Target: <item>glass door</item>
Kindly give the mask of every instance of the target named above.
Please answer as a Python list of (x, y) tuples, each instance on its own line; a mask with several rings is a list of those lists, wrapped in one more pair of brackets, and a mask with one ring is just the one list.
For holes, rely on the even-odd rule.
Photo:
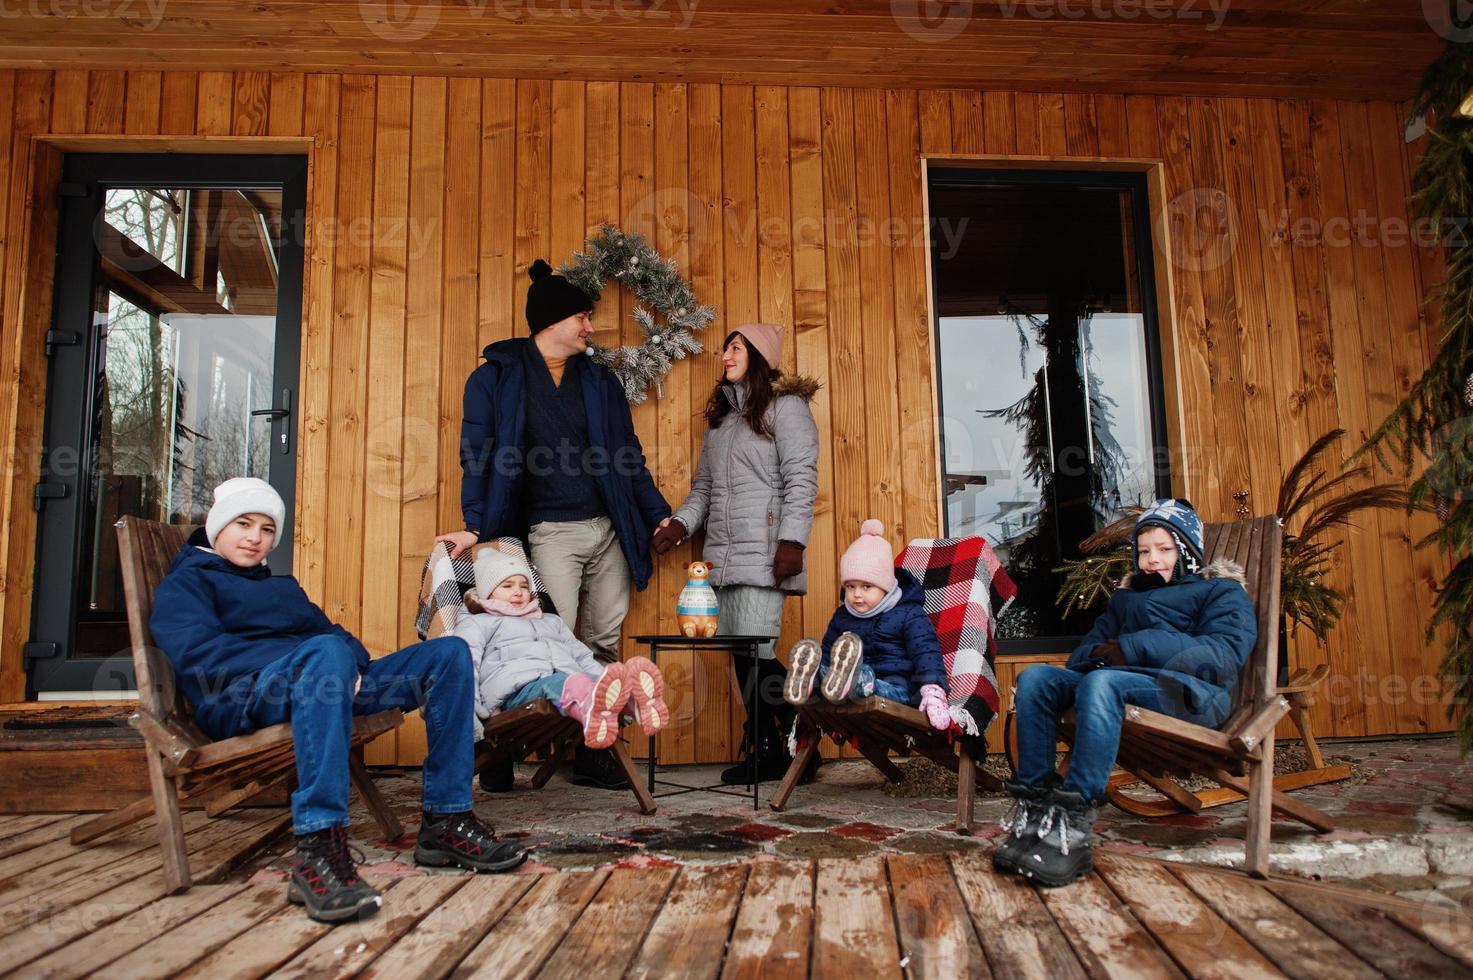
[[(115, 696), (134, 686), (114, 523), (125, 514), (175, 524), (203, 524), (215, 485), (233, 476), (255, 476), (272, 482), (291, 510), (295, 472), (295, 395), (298, 374), (306, 159), (300, 157), (76, 155), (64, 167), (54, 327), (48, 334), (49, 374), (46, 441), (35, 497), (39, 520), (33, 637), (26, 650), (29, 686), (37, 697)], [(269, 566), (277, 574), (290, 574), (291, 530), (289, 521)]]

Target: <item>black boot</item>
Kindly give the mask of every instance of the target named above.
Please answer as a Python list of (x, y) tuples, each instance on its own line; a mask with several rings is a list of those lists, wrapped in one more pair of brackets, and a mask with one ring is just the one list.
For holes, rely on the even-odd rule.
[(721, 782), (726, 785), (752, 785), (752, 725), (749, 717), (743, 724), (742, 737), (739, 749), (739, 761), (734, 765), (723, 770), (720, 776)]
[(508, 756), (504, 756), (490, 759), (481, 769), (479, 775), (479, 784), (482, 790), (491, 793), (503, 793), (510, 792), (514, 785), (514, 767), (513, 760)]
[(492, 828), (481, 822), (471, 810), (446, 815), (422, 814), (422, 823), (413, 855), (417, 864), (438, 867), (453, 865), (472, 870), (497, 872), (512, 869), (526, 859), (526, 852), (512, 843), (497, 841)]
[(1018, 858), (1018, 873), (1029, 880), (1048, 887), (1063, 887), (1093, 869), (1090, 843), (1098, 809), (1077, 792), (1055, 787), (1039, 826), (1037, 842)]
[(1006, 873), (1017, 873), (1019, 859), (1038, 842), (1038, 830), (1047, 808), (1052, 786), (1030, 786), (1007, 779), (1003, 785), (1013, 799), (1012, 809), (1002, 822), (1002, 827), (1010, 833), (993, 853), (993, 868)]
[(341, 827), (331, 827), (317, 832), (296, 837), (297, 851), (293, 859), (288, 895), (291, 903), (305, 906), (309, 916), (318, 921), (333, 923), (354, 920), (373, 914), (382, 906), (380, 894), (360, 877), (348, 844), (346, 830)]
[(574, 766), (571, 781), (577, 785), (608, 790), (630, 790), (629, 780), (609, 750), (595, 750), (579, 744), (576, 749)]

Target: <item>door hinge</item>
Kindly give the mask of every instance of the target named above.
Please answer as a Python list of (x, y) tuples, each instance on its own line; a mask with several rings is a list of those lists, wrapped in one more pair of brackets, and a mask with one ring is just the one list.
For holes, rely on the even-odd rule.
[(65, 484), (52, 482), (40, 482), (35, 485), (33, 492), (34, 507), (37, 512), (41, 511), (46, 500), (65, 498), (68, 494), (68, 489)]
[(50, 642), (31, 642), (23, 645), (23, 659), (28, 664), (33, 661), (45, 659), (52, 659), (58, 656), (60, 652), (59, 644)]
[(51, 330), (46, 333), (45, 342), (45, 353), (47, 357), (53, 356), (57, 347), (62, 346), (76, 346), (80, 341), (79, 333)]

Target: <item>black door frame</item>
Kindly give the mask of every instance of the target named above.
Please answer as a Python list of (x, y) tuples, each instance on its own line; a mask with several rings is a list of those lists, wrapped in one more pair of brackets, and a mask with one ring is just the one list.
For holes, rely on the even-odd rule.
[[(135, 686), (130, 650), (124, 649), (103, 658), (72, 658), (80, 592), (83, 514), (95, 468), (90, 452), (99, 338), (92, 312), (98, 269), (94, 228), (101, 219), (105, 190), (130, 187), (211, 188), (278, 190), (282, 195), (281, 229), (277, 249), (278, 280), (272, 405), (289, 413), (273, 419), (269, 480), (282, 496), (288, 516), (294, 512), (298, 398), (308, 160), (304, 155), (112, 154), (74, 153), (65, 158), (59, 190), (58, 244), (46, 395), (46, 415), (37, 494), (36, 560), (30, 636), (25, 652), (27, 698), (34, 698), (39, 691), (129, 691)], [(281, 533), (272, 572), (290, 575), (293, 533), (289, 519)]]

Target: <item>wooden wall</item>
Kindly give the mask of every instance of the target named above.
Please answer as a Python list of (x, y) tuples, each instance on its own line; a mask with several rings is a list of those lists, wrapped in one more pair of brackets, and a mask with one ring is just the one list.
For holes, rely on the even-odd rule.
[[(4, 230), (1, 434), (13, 438), (5, 501), (2, 693), (21, 696), (20, 644), (27, 638), (34, 540), (30, 502), (45, 372), (37, 338), (47, 327), (48, 206), (32, 208), (29, 189), (56, 160), (34, 153), (36, 135), (85, 133), (214, 137), (295, 136), (313, 141), (301, 384), (296, 570), (308, 593), (377, 652), (408, 642), (420, 566), (434, 532), (459, 526), (457, 445), (462, 385), (485, 343), (524, 332), (525, 270), (536, 257), (564, 261), (603, 220), (644, 232), (676, 259), (720, 317), (705, 338), (714, 349), (730, 325), (762, 318), (791, 328), (782, 366), (825, 382), (813, 407), (824, 442), (817, 513), (808, 553), (812, 594), (787, 605), (783, 643), (822, 631), (836, 600), (836, 558), (866, 516), (882, 518), (894, 543), (938, 531), (937, 459), (921, 177), (921, 157), (993, 155), (1161, 160), (1166, 202), (1155, 228), (1175, 307), (1162, 313), (1186, 429), (1173, 435), (1188, 464), (1185, 489), (1209, 518), (1230, 517), (1241, 489), (1254, 513), (1272, 509), (1281, 472), (1323, 430), (1344, 424), (1355, 446), (1422, 370), (1435, 337), (1419, 310), (1428, 269), (1415, 248), (1389, 241), (1396, 222), (1405, 222), (1409, 154), (1400, 137), (1400, 109), (1391, 103), (1023, 93), (242, 72), (0, 71), (0, 227)], [(1389, 514), (1368, 518), (1351, 535), (1332, 579), (1352, 594), (1346, 618), (1325, 647), (1304, 636), (1294, 649), (1297, 664), (1330, 663), (1335, 677), (1314, 721), (1324, 736), (1446, 729), (1431, 681), (1439, 654), (1421, 641), (1441, 560), (1409, 545), (1427, 523)], [(687, 489), (702, 434), (698, 416), (718, 371), (711, 351), (673, 370), (663, 395), (633, 413), (654, 474), (674, 505)], [(737, 734), (720, 655), (670, 659), (676, 679), (699, 667), (701, 695), (684, 701), (660, 752), (668, 762), (731, 758)], [(678, 551), (634, 604), (626, 634), (669, 629), (688, 549)], [(607, 292), (595, 318), (604, 344), (633, 337), (629, 298)], [(405, 729), (375, 760), (414, 762), (423, 751), (423, 731)], [(1348, 241), (1358, 214), (1368, 216), (1373, 241)]]

